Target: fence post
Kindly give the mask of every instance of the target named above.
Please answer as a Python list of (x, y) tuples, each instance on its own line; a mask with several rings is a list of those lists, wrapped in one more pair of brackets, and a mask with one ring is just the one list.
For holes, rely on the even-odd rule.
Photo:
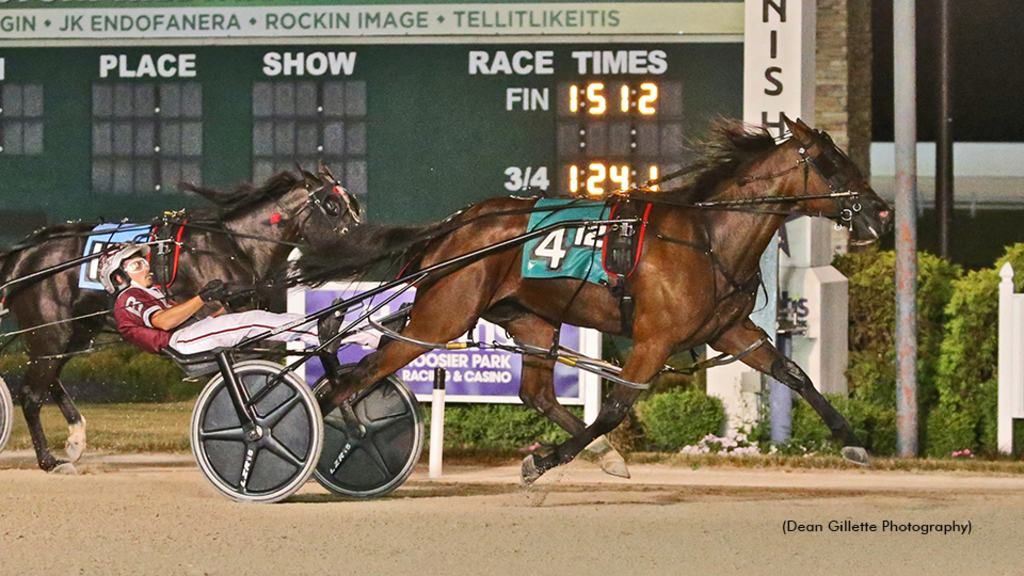
[(1013, 422), (1012, 401), (1014, 372), (1012, 368), (1014, 355), (1024, 353), (1013, 339), (1013, 324), (1014, 270), (1008, 261), (1000, 270), (998, 326), (998, 432), (997, 439), (999, 452), (1011, 453), (1013, 448)]
[(446, 370), (442, 368), (435, 368), (434, 375), (434, 386), (431, 405), (431, 428), (429, 454), (429, 479), (440, 479), (442, 472), (443, 435), (445, 403), (445, 390)]

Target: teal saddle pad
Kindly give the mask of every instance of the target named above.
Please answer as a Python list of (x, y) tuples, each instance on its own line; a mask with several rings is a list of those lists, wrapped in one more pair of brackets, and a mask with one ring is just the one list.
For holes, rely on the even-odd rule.
[[(528, 241), (523, 247), (522, 278), (574, 278), (607, 285), (608, 277), (602, 266), (602, 249), (606, 226), (593, 225), (573, 228), (558, 228), (539, 238)], [(534, 208), (552, 208), (532, 213), (527, 227), (530, 232), (562, 222), (577, 220), (607, 220), (610, 210), (604, 202), (562, 199), (540, 199)]]

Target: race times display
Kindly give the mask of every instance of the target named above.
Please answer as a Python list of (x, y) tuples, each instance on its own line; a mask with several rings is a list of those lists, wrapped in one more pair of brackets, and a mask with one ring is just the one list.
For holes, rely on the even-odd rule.
[(591, 80), (578, 83), (563, 83), (559, 88), (560, 103), (558, 129), (559, 191), (582, 196), (601, 196), (611, 191), (626, 190), (658, 178), (664, 168), (674, 169), (682, 161), (684, 146), (682, 119), (682, 82), (677, 80), (660, 81), (656, 80)]
[(477, 49), (470, 52), (470, 75), (487, 71), (493, 78), (496, 68), (527, 71), (536, 79), (552, 78), (547, 87), (506, 87), (506, 111), (522, 120), (528, 114), (546, 114), (555, 132), (550, 138), (555, 156), (543, 164), (507, 167), (505, 189), (512, 192), (526, 191), (597, 198), (614, 191), (640, 186), (682, 166), (687, 160), (687, 142), (703, 137), (711, 120), (717, 116), (739, 116), (740, 94), (726, 87), (731, 75), (726, 66), (731, 58), (739, 68), (739, 53), (729, 54), (733, 47), (720, 45), (625, 45), (590, 49), (580, 46), (563, 47), (556, 45), (546, 49), (509, 51)]
[[(742, 43), (724, 42), (472, 44), (339, 44), (11, 48), (2, 50), (4, 118), (8, 123), (0, 168), (12, 174), (34, 174), (29, 195), (17, 178), (0, 183), (0, 194), (19, 210), (43, 209), (54, 220), (81, 217), (80, 206), (88, 204), (93, 214), (115, 219), (150, 216), (191, 200), (176, 191), (179, 180), (216, 188), (231, 188), (241, 181), (263, 182), (276, 171), (300, 165), (310, 170), (321, 159), (367, 207), (371, 221), (403, 223), (436, 219), (484, 198), (503, 195), (601, 195), (639, 185), (690, 162), (691, 142), (705, 138), (716, 118), (739, 118), (742, 108)], [(18, 108), (15, 95), (41, 94), (42, 106)]]

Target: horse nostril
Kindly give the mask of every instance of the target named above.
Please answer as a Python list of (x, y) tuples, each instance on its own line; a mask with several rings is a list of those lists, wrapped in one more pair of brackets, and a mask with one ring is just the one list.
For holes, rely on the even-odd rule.
[(886, 210), (885, 210), (878, 212), (878, 215), (883, 221), (887, 219), (890, 215), (890, 211)]

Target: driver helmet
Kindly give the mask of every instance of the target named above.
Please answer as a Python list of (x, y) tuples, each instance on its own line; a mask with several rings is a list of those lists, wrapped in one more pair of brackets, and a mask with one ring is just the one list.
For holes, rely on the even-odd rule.
[(111, 246), (99, 259), (99, 280), (107, 292), (113, 294), (127, 287), (130, 283), (130, 279), (122, 266), (124, 261), (135, 256), (147, 257), (150, 252), (150, 246), (143, 244), (137, 244), (133, 242), (128, 242)]

